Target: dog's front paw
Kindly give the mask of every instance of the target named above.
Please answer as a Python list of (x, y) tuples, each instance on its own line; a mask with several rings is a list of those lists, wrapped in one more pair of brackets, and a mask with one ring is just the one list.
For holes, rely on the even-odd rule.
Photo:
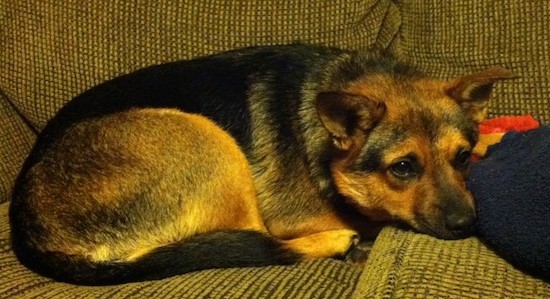
[(286, 247), (290, 248), (310, 258), (321, 258), (330, 257), (343, 258), (354, 247), (359, 243), (359, 236), (355, 231), (347, 229), (339, 229), (337, 230), (333, 230), (325, 231), (285, 241)]
[(360, 244), (360, 240), (359, 236), (355, 231), (346, 229), (339, 230), (329, 231), (333, 235), (331, 239), (330, 243), (333, 249), (333, 257), (340, 258), (346, 258), (350, 252)]

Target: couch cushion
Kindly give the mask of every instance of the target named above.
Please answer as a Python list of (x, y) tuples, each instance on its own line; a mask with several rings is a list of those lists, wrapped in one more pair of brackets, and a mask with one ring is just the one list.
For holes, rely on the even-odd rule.
[(360, 279), (354, 298), (515, 298), (550, 298), (550, 284), (529, 276), (514, 268), (490, 250), (477, 238), (454, 241), (444, 241), (425, 235), (389, 227), (381, 232), (375, 243), (364, 271)]
[(464, 0), (448, 1), (428, 1), (398, 0), (402, 18), (402, 25), (397, 49), (402, 57), (419, 66), (427, 72), (441, 77), (450, 78), (464, 73), (482, 69), (491, 65), (499, 65), (507, 67), (521, 78), (497, 84), (494, 99), (491, 103), (492, 116), (501, 115), (515, 115), (530, 114), (544, 123), (550, 123), (550, 57), (549, 53), (550, 19), (550, 1), (519, 1), (515, 0), (493, 1)]
[(197, 56), (244, 46), (289, 43), (297, 41), (327, 44), (363, 50), (385, 48), (391, 41), (398, 30), (399, 20), (395, 5), (389, 0), (276, 1), (272, 0), (240, 1), (210, 0), (143, 2), (131, 1), (115, 2), (107, 0), (89, 1), (65, 0), (8, 0), (0, 2), (0, 41), (0, 87), (36, 128), (41, 128), (50, 117), (67, 101), (82, 91), (107, 79), (147, 65)]
[(114, 286), (96, 287), (77, 286), (63, 283), (59, 283), (33, 273), (18, 263), (10, 247), (8, 219), (7, 215), (8, 203), (0, 204), (0, 268), (3, 272), (0, 276), (0, 298), (7, 298), (157, 298), (300, 298), (349, 298), (354, 290), (362, 269), (340, 261), (325, 259), (307, 262), (291, 266), (278, 266), (257, 268), (220, 269), (197, 272), (162, 280)]

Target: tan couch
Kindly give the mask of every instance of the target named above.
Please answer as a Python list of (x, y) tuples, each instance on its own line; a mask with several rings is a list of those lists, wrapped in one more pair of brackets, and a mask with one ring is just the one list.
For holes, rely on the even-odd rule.
[(550, 285), (519, 271), (497, 256), (476, 238), (458, 241), (442, 241), (423, 235), (388, 227), (378, 237), (367, 265), (363, 268), (332, 260), (319, 260), (293, 266), (202, 271), (160, 281), (103, 287), (83, 287), (57, 283), (28, 271), (17, 262), (10, 248), (7, 214), (12, 183), (37, 134), (51, 116), (67, 101), (84, 90), (107, 79), (147, 65), (206, 54), (248, 45), (289, 43), (295, 41), (327, 44), (360, 50), (389, 51), (438, 77), (447, 78), (491, 65), (503, 65), (522, 77), (497, 86), (492, 104), (492, 116), (531, 114), (543, 123), (550, 123), (550, 1), (484, 1), (468, 0), (446, 1), (382, 0), (277, 1), (272, 0), (232, 1), (213, 0), (157, 1), (0, 0), (0, 298), (153, 298), (414, 298), (550, 298)]

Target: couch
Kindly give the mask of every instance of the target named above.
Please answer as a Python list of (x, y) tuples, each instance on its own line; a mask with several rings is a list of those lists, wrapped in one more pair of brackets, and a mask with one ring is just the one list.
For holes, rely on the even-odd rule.
[(515, 80), (497, 84), (490, 109), (492, 116), (529, 114), (544, 124), (550, 123), (550, 1), (498, 1), (342, 0), (314, 1), (297, 0), (283, 1), (267, 0), (233, 1), (216, 0), (156, 1), (0, 0), (0, 298), (319, 298), (550, 298), (550, 284), (517, 269), (495, 253), (476, 237), (454, 241), (445, 241), (392, 226), (385, 227), (375, 241), (368, 262), (360, 267), (336, 260), (322, 259), (289, 266), (254, 268), (217, 269), (187, 274), (163, 280), (114, 286), (88, 287), (59, 283), (37, 275), (19, 264), (10, 248), (7, 213), (13, 181), (38, 132), (63, 104), (81, 92), (105, 80), (148, 65), (198, 56), (249, 45), (285, 44), (300, 41), (368, 51), (387, 51), (436, 77), (449, 78), (496, 64), (507, 67), (520, 77)]

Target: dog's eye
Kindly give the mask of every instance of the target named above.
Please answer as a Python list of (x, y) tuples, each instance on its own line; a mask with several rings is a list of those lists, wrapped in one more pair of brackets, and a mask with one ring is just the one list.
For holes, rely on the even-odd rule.
[(389, 170), (393, 176), (394, 176), (399, 179), (410, 179), (416, 176), (417, 175), (417, 171), (413, 161), (409, 159), (404, 159), (396, 162), (390, 165)]
[(465, 167), (469, 164), (471, 157), (472, 154), (470, 150), (464, 149), (460, 151), (459, 151), (455, 158), (455, 166), (458, 167), (463, 168)]

